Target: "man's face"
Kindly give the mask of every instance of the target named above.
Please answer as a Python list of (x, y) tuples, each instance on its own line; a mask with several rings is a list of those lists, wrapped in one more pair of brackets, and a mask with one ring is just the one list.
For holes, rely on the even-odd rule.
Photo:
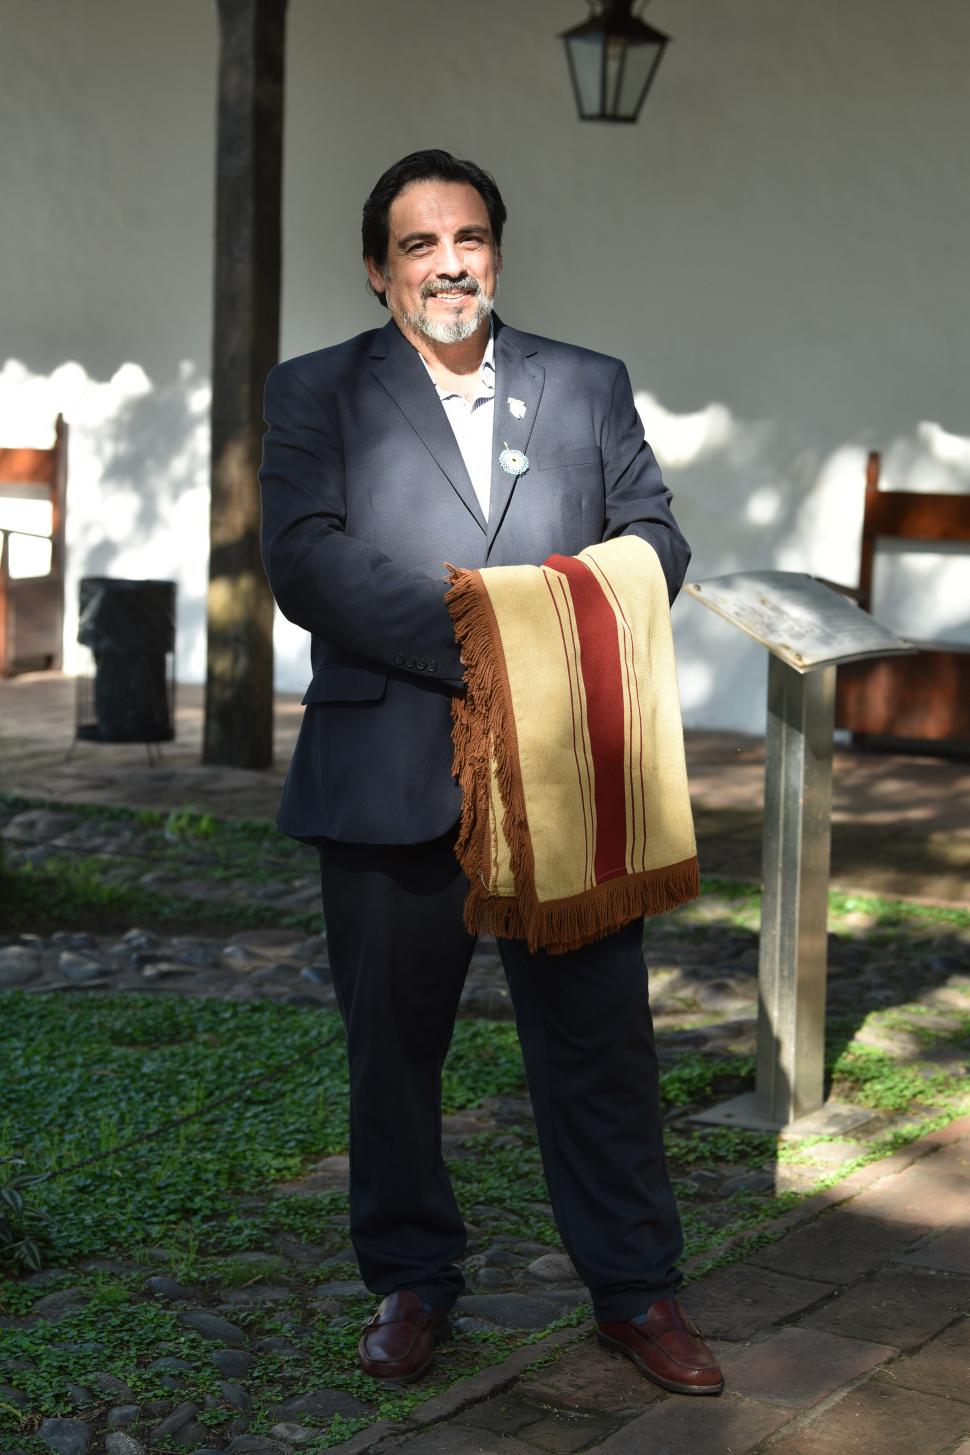
[(475, 187), (465, 183), (428, 181), (411, 183), (396, 196), (389, 209), (389, 236), (386, 269), (382, 269), (371, 259), (366, 260), (367, 273), (374, 290), (385, 293), (390, 312), (404, 332), (414, 340), (421, 337), (441, 343), (454, 343), (473, 336), (490, 314), (502, 258), (495, 248), (485, 202)]

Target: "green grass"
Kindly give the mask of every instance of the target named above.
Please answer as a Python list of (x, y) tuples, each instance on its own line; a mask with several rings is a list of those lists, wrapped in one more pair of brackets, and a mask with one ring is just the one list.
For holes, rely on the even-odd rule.
[[(113, 882), (104, 856), (58, 857), (37, 865), (8, 866), (0, 881), (0, 932), (13, 933), (42, 929), (46, 934), (60, 928), (101, 932), (124, 929), (133, 924), (151, 924), (159, 929), (189, 927), (195, 931), (268, 927), (299, 930), (311, 935), (321, 929), (321, 913), (286, 910), (272, 904), (206, 899), (193, 895), (157, 891), (134, 884)], [(216, 880), (220, 875), (210, 871), (209, 878)]]
[[(320, 912), (286, 910), (267, 902), (246, 902), (246, 886), (263, 882), (268, 873), (283, 883), (300, 881), (315, 870), (315, 859), (309, 848), (283, 836), (270, 821), (220, 819), (189, 807), (167, 813), (96, 805), (58, 804), (0, 794), (0, 816), (38, 809), (67, 812), (100, 832), (114, 827), (118, 833), (118, 853), (62, 851), (38, 865), (0, 864), (0, 932), (62, 928), (109, 931), (138, 921), (156, 926), (275, 927), (315, 932), (320, 928)], [(148, 871), (183, 881), (187, 892), (180, 892), (177, 884), (164, 890), (141, 886), (136, 879)], [(199, 894), (200, 881), (217, 889), (212, 895)], [(224, 895), (239, 892), (229, 903)]]
[[(307, 1300), (322, 1281), (354, 1275), (342, 1267), (295, 1270), (281, 1256), (280, 1238), (295, 1238), (331, 1256), (347, 1248), (346, 1200), (342, 1191), (283, 1196), (275, 1187), (345, 1146), (346, 1090), (342, 1033), (334, 1015), (276, 1004), (137, 995), (53, 997), (11, 991), (0, 994), (0, 1156), (22, 1156), (32, 1171), (50, 1175), (27, 1193), (51, 1217), (48, 1261), (62, 1271), (41, 1287), (27, 1285), (11, 1266), (0, 1286), (0, 1316), (15, 1324), (0, 1331), (0, 1358), (30, 1361), (31, 1368), (3, 1374), (30, 1400), (26, 1416), (0, 1401), (0, 1433), (27, 1451), (39, 1450), (32, 1433), (43, 1416), (73, 1414), (68, 1385), (86, 1385), (95, 1370), (111, 1372), (131, 1386), (136, 1401), (180, 1397), (211, 1401), (202, 1421), (218, 1432), (235, 1414), (221, 1397), (208, 1343), (179, 1323), (177, 1310), (145, 1296), (144, 1274), (162, 1270), (197, 1287), (201, 1299), (256, 1295), (229, 1315), (244, 1327), (251, 1347), (270, 1334), (291, 1339), (297, 1353), (263, 1353), (245, 1382), (254, 1399), (253, 1433), (270, 1429), (275, 1405), (286, 1395), (326, 1384), (364, 1401), (367, 1413), (331, 1422), (317, 1447), (339, 1441), (377, 1416), (403, 1417), (412, 1406), (526, 1341), (522, 1333), (454, 1337), (432, 1379), (406, 1391), (384, 1389), (356, 1371), (353, 1353), (370, 1297), (346, 1301), (339, 1316), (318, 1314)], [(472, 1138), (451, 1166), (459, 1201), (486, 1241), (499, 1232), (554, 1247), (556, 1241), (531, 1120)], [(917, 1095), (927, 1117), (922, 1124), (892, 1131), (865, 1150), (852, 1166), (889, 1152), (961, 1110), (958, 1075), (909, 1065), (835, 1035), (831, 1068), (840, 1095), (877, 1108), (907, 1108)], [(472, 1109), (491, 1098), (524, 1096), (523, 1069), (513, 1026), (504, 1023), (461, 1021), (445, 1071), (444, 1110)], [(798, 1196), (742, 1193), (710, 1200), (685, 1195), (682, 1208), (690, 1253), (711, 1252), (712, 1267), (726, 1238), (742, 1239), (729, 1258), (741, 1258), (763, 1238), (766, 1223), (798, 1202)], [(705, 1166), (770, 1167), (777, 1153), (773, 1136), (677, 1124), (668, 1135), (668, 1154), (676, 1178)], [(712, 1058), (690, 1053), (662, 1074), (663, 1101), (671, 1110), (695, 1106), (752, 1084), (751, 1057)], [(89, 1302), (63, 1317), (16, 1328), (38, 1297), (65, 1286), (80, 1287)], [(190, 1364), (175, 1392), (152, 1362), (173, 1356)], [(97, 1424), (108, 1403), (93, 1390), (94, 1405), (77, 1413)], [(259, 1300), (259, 1286), (267, 1280), (286, 1289), (280, 1300)], [(846, 1168), (820, 1176), (819, 1185), (844, 1177)], [(110, 1260), (101, 1268), (83, 1267), (90, 1257)]]
[[(346, 1136), (347, 1094), (342, 1031), (336, 1014), (257, 1001), (242, 1004), (194, 998), (119, 995), (79, 999), (44, 997), (8, 992), (0, 996), (0, 1054), (7, 1073), (0, 1087), (0, 1154), (24, 1157), (31, 1171), (50, 1174), (35, 1196), (44, 1203), (54, 1223), (54, 1250), (58, 1258), (97, 1254), (112, 1248), (131, 1250), (166, 1237), (178, 1225), (225, 1215), (233, 1197), (254, 1193), (299, 1173), (308, 1160), (343, 1150)], [(488, 1095), (523, 1093), (523, 1073), (514, 1029), (504, 1023), (460, 1021), (445, 1075), (445, 1106), (453, 1112), (477, 1105)], [(282, 1227), (288, 1215), (264, 1213)], [(243, 1219), (249, 1247), (253, 1219)]]
[[(179, 1393), (200, 1402), (219, 1393), (209, 1344), (178, 1323), (177, 1311), (144, 1297), (144, 1271), (160, 1269), (220, 1296), (289, 1277), (291, 1297), (232, 1313), (251, 1341), (280, 1333), (298, 1342), (298, 1357), (263, 1354), (246, 1382), (254, 1397), (253, 1431), (270, 1428), (274, 1403), (307, 1387), (340, 1387), (369, 1404), (366, 1417), (333, 1422), (324, 1443), (335, 1441), (376, 1415), (398, 1416), (474, 1369), (501, 1358), (527, 1337), (517, 1333), (458, 1338), (444, 1353), (440, 1372), (415, 1391), (388, 1390), (355, 1371), (354, 1350), (370, 1296), (348, 1302), (341, 1317), (314, 1317), (301, 1302), (319, 1281), (348, 1272), (308, 1269), (296, 1277), (270, 1245), (282, 1233), (335, 1253), (347, 1245), (344, 1193), (274, 1196), (274, 1184), (345, 1145), (346, 1084), (342, 1035), (335, 1016), (261, 1002), (239, 1004), (177, 997), (33, 997), (13, 990), (0, 995), (0, 1055), (8, 1072), (0, 1086), (0, 1145), (5, 1154), (25, 1156), (34, 1171), (50, 1174), (32, 1193), (52, 1218), (48, 1259), (64, 1271), (38, 1288), (10, 1275), (0, 1283), (0, 1318), (21, 1319), (38, 1297), (69, 1284), (89, 1298), (84, 1308), (30, 1327), (0, 1329), (0, 1357), (32, 1363), (10, 1375), (30, 1402), (27, 1416), (0, 1402), (0, 1430), (30, 1451), (32, 1431), (44, 1415), (72, 1413), (68, 1384), (84, 1385), (96, 1369), (114, 1374), (131, 1386), (136, 1402), (173, 1396), (152, 1361), (173, 1356), (191, 1364)], [(473, 1108), (489, 1095), (523, 1095), (523, 1071), (513, 1030), (506, 1024), (461, 1022), (445, 1074), (445, 1110)], [(461, 1194), (515, 1211), (526, 1191), (538, 1201), (546, 1197), (533, 1142), (514, 1154), (483, 1139), (455, 1169)], [(555, 1240), (547, 1214), (522, 1215), (522, 1234)], [(217, 1429), (235, 1413), (218, 1401), (205, 1419)], [(95, 1420), (111, 1400), (98, 1398), (78, 1414)], [(106, 1257), (114, 1266), (85, 1272), (79, 1259)], [(139, 1264), (127, 1273), (118, 1259)]]
[[(0, 1430), (30, 1450), (30, 1433), (44, 1415), (72, 1413), (68, 1390), (101, 1369), (126, 1381), (138, 1402), (172, 1395), (151, 1362), (164, 1356), (190, 1363), (181, 1393), (200, 1402), (218, 1390), (207, 1344), (178, 1323), (177, 1311), (144, 1297), (144, 1272), (163, 1270), (219, 1297), (284, 1279), (293, 1296), (237, 1312), (251, 1341), (280, 1332), (298, 1342), (298, 1358), (264, 1355), (246, 1382), (255, 1398), (254, 1430), (267, 1428), (275, 1401), (313, 1382), (346, 1389), (372, 1407), (370, 1414), (398, 1415), (477, 1367), (500, 1358), (526, 1338), (519, 1333), (457, 1338), (444, 1355), (440, 1374), (414, 1392), (387, 1391), (355, 1371), (353, 1352), (369, 1298), (349, 1302), (342, 1317), (313, 1317), (300, 1302), (322, 1280), (348, 1273), (306, 1270), (295, 1280), (273, 1245), (284, 1234), (334, 1254), (347, 1247), (346, 1200), (342, 1191), (292, 1196), (274, 1194), (274, 1185), (344, 1146), (347, 1108), (343, 1042), (336, 1016), (265, 1002), (235, 1003), (173, 996), (39, 997), (11, 990), (0, 995), (0, 1054), (7, 1072), (0, 1086), (0, 1155), (23, 1156), (31, 1171), (46, 1175), (29, 1195), (51, 1217), (47, 1261), (64, 1271), (40, 1287), (27, 1285), (11, 1266), (0, 1286), (0, 1317), (22, 1319), (37, 1298), (62, 1286), (81, 1287), (88, 1304), (54, 1321), (0, 1331), (0, 1357), (32, 1362), (12, 1376), (29, 1401), (28, 1416), (0, 1404)], [(475, 1137), (453, 1167), (456, 1192), (472, 1218), (487, 1231), (556, 1245), (532, 1124), (509, 1146), (496, 1132)], [(458, 1024), (444, 1079), (444, 1110), (471, 1109), (489, 1098), (524, 1095), (523, 1068), (513, 1027), (504, 1023), (465, 1021)], [(670, 1077), (671, 1097), (678, 1104), (710, 1083), (698, 1057)], [(233, 1412), (219, 1402), (206, 1416), (218, 1428)], [(107, 1268), (84, 1271), (82, 1259), (110, 1259)], [(110, 1400), (97, 1399), (83, 1415), (94, 1420)], [(327, 1439), (339, 1439), (354, 1423), (336, 1422)]]
[[(32, 1170), (50, 1172), (43, 1196), (54, 1222), (58, 1257), (88, 1254), (154, 1237), (175, 1220), (210, 1215), (230, 1193), (251, 1191), (297, 1173), (311, 1151), (341, 1148), (344, 1140), (345, 1078), (337, 1055), (324, 1050), (341, 1039), (336, 1016), (266, 1015), (273, 1008), (258, 1002), (237, 1007), (214, 1001), (126, 996), (86, 1000), (83, 1004), (12, 994), (3, 998), (2, 1048), (8, 1075), (0, 1092), (0, 1132), (13, 1154), (25, 1157)], [(152, 1129), (172, 1123), (168, 1131), (152, 1139)], [(246, 1085), (257, 1074), (269, 1079)]]
[[(319, 926), (319, 913), (283, 910), (271, 903), (245, 903), (246, 886), (264, 881), (268, 872), (283, 883), (303, 879), (315, 869), (308, 848), (284, 837), (269, 821), (222, 819), (189, 806), (171, 812), (49, 802), (0, 793), (0, 816), (39, 808), (65, 811), (96, 827), (116, 826), (124, 841), (119, 854), (62, 853), (36, 868), (7, 868), (7, 883), (0, 885), (0, 931), (57, 926), (91, 930), (147, 921), (159, 926), (205, 922), (213, 927), (273, 926), (314, 932)], [(862, 912), (874, 920), (867, 933), (877, 941), (899, 929), (917, 929), (922, 922), (956, 930), (970, 928), (970, 910), (924, 906), (897, 900), (832, 892), (829, 897), (829, 923), (834, 933), (846, 932), (845, 917)], [(722, 917), (736, 928), (756, 929), (760, 919), (760, 886), (716, 877), (703, 878), (701, 901), (676, 913), (676, 922), (688, 932), (707, 921), (710, 899), (717, 899)], [(192, 856), (204, 864), (204, 880), (237, 897), (228, 905), (217, 895), (202, 900), (196, 895), (142, 888), (131, 878), (148, 869), (188, 881), (200, 878)]]
[[(225, 897), (198, 893), (199, 869), (189, 869), (178, 847), (168, 840), (147, 851), (144, 867), (194, 880), (192, 893), (179, 893), (177, 885), (162, 891), (117, 878), (130, 872), (132, 861), (102, 854), (59, 854), (38, 865), (8, 865), (0, 871), (0, 933), (61, 929), (108, 931), (148, 922), (159, 929), (188, 926), (197, 930), (272, 927), (315, 933), (321, 928), (319, 911), (287, 909), (269, 902), (246, 902), (246, 887), (264, 882), (268, 872), (296, 882), (307, 875), (306, 849), (294, 844), (284, 860), (275, 865), (268, 863), (262, 831), (271, 825), (222, 822), (212, 841), (220, 846), (218, 858), (204, 867), (204, 881), (225, 890)], [(875, 917), (868, 935), (875, 941), (890, 939), (896, 931), (934, 924), (957, 930), (970, 928), (970, 912), (881, 899), (830, 894), (829, 925), (833, 933), (845, 933), (844, 917), (859, 910)], [(760, 918), (760, 887), (704, 878), (699, 910), (711, 896), (724, 901), (726, 924), (756, 933)], [(704, 921), (691, 915), (689, 906), (677, 914), (687, 936), (704, 928)], [(282, 837), (272, 828), (274, 855)]]
[[(343, 1039), (337, 1015), (260, 1001), (240, 1003), (171, 996), (39, 997), (12, 990), (0, 995), (0, 1053), (8, 1072), (0, 1088), (0, 1155), (21, 1157), (30, 1172), (47, 1175), (31, 1195), (52, 1218), (51, 1256), (61, 1260), (120, 1251), (129, 1253), (193, 1233), (199, 1247), (218, 1252), (255, 1250), (271, 1234), (286, 1231), (308, 1235), (344, 1210), (340, 1196), (269, 1198), (262, 1207), (234, 1211), (237, 1201), (298, 1175), (309, 1162), (345, 1149), (347, 1103)], [(546, 1195), (531, 1123), (521, 1129), (521, 1145), (502, 1147), (490, 1132), (472, 1141), (472, 1155), (455, 1165), (455, 1180), (463, 1199), (499, 1209), (510, 1231), (552, 1242), (556, 1235), (545, 1211)], [(444, 1074), (444, 1109), (450, 1113), (476, 1107), (489, 1097), (524, 1095), (524, 1074), (514, 1027), (504, 1022), (459, 1021)], [(678, 1107), (701, 1102), (720, 1085), (732, 1091), (751, 1080), (751, 1058), (715, 1060), (692, 1054), (663, 1074), (664, 1103)]]
[(122, 827), (133, 825), (148, 832), (157, 832), (164, 838), (189, 841), (195, 839), (233, 844), (237, 848), (276, 848), (282, 839), (284, 850), (295, 856), (305, 852), (296, 842), (283, 838), (274, 823), (268, 820), (224, 819), (189, 805), (165, 813), (156, 810), (128, 808), (124, 806), (76, 803), (67, 804), (0, 792), (0, 813), (9, 816), (37, 809), (67, 812), (81, 819), (96, 823), (114, 823)]
[[(873, 918), (873, 932), (888, 931), (901, 927), (912, 927), (922, 922), (934, 923), (957, 929), (970, 929), (970, 910), (954, 907), (933, 906), (876, 896), (829, 891), (829, 928), (838, 933), (846, 916), (861, 913)], [(738, 923), (744, 926), (757, 926), (760, 919), (761, 889), (759, 885), (717, 877), (703, 877), (701, 905), (705, 896), (715, 896), (731, 906)]]
[(835, 1058), (832, 1068), (833, 1088), (837, 1096), (874, 1109), (905, 1112), (915, 1104), (928, 1107), (946, 1106), (965, 1095), (966, 1079), (964, 1068), (936, 1070), (922, 1063), (912, 1064), (902, 1063), (884, 1052), (866, 1045), (850, 1044)]
[[(355, 1371), (353, 1352), (370, 1297), (348, 1301), (338, 1317), (319, 1315), (305, 1301), (322, 1280), (354, 1276), (348, 1269), (294, 1269), (279, 1256), (291, 1238), (321, 1249), (321, 1259), (347, 1249), (347, 1205), (342, 1191), (287, 1196), (278, 1187), (345, 1146), (346, 1082), (342, 1033), (336, 1015), (267, 1001), (237, 1002), (136, 994), (43, 996), (0, 991), (0, 1158), (18, 1157), (46, 1180), (23, 1190), (27, 1205), (48, 1213), (46, 1260), (63, 1271), (42, 1287), (30, 1286), (11, 1262), (0, 1285), (0, 1318), (17, 1323), (39, 1297), (59, 1287), (79, 1286), (90, 1299), (82, 1309), (32, 1327), (0, 1327), (0, 1358), (29, 1359), (33, 1368), (0, 1374), (30, 1398), (26, 1417), (0, 1399), (0, 1443), (41, 1452), (33, 1432), (44, 1414), (72, 1414), (68, 1390), (99, 1368), (126, 1380), (139, 1400), (179, 1397), (215, 1401), (199, 1418), (218, 1432), (235, 1413), (218, 1398), (210, 1346), (179, 1324), (176, 1311), (145, 1296), (144, 1273), (164, 1271), (199, 1288), (201, 1301), (258, 1294), (261, 1281), (288, 1286), (288, 1296), (233, 1312), (250, 1340), (282, 1334), (297, 1346), (296, 1355), (262, 1353), (246, 1384), (254, 1398), (253, 1434), (269, 1429), (273, 1405), (287, 1394), (325, 1385), (342, 1389), (367, 1403), (366, 1415), (332, 1421), (315, 1450), (337, 1442), (380, 1415), (395, 1417), (527, 1340), (521, 1333), (455, 1338), (432, 1379), (407, 1392), (382, 1388)], [(207, 901), (116, 880), (118, 856), (81, 854), (33, 869), (0, 870), (0, 906), (16, 905), (18, 929), (81, 928), (279, 926), (314, 932), (319, 913), (287, 913), (265, 904)], [(967, 1109), (965, 1077), (932, 1061), (933, 1048), (965, 1039), (966, 1017), (947, 1031), (917, 1024), (923, 1008), (909, 1004), (873, 1013), (868, 1023), (913, 1031), (929, 1057), (911, 1064), (853, 1040), (859, 1017), (831, 1018), (827, 1032), (828, 1077), (834, 1094), (884, 1114), (913, 1111), (915, 1119), (872, 1140), (846, 1168), (820, 1172), (815, 1187), (830, 1184)], [(83, 821), (116, 822), (165, 870), (197, 852), (206, 858), (201, 876), (241, 894), (264, 873), (306, 875), (306, 850), (281, 838), (271, 824), (224, 821), (190, 810), (169, 814), (71, 807)], [(557, 1242), (530, 1118), (479, 1135), (451, 1165), (459, 1201), (485, 1241), (500, 1233), (551, 1246)], [(525, 1093), (515, 1029), (507, 1023), (460, 1021), (445, 1072), (444, 1110), (454, 1112)], [(769, 1236), (765, 1224), (798, 1202), (798, 1193), (706, 1196), (686, 1190), (680, 1201), (690, 1254), (710, 1252), (710, 1266), (744, 1257)], [(770, 1135), (677, 1122), (667, 1133), (668, 1159), (679, 1183), (699, 1169), (766, 1168), (789, 1157)], [(970, 915), (855, 896), (830, 896), (832, 930), (853, 937), (860, 928), (845, 918), (863, 911), (867, 941), (965, 929)], [(752, 1086), (753, 1058), (688, 1053), (663, 1071), (662, 1096), (667, 1111), (681, 1113)], [(761, 906), (757, 887), (705, 880), (706, 898), (670, 917), (685, 940), (723, 930), (755, 934)], [(185, 1359), (191, 1366), (177, 1395), (149, 1365), (160, 1356)], [(0, 799), (0, 813), (40, 805)], [(95, 1422), (110, 1399), (79, 1413)]]

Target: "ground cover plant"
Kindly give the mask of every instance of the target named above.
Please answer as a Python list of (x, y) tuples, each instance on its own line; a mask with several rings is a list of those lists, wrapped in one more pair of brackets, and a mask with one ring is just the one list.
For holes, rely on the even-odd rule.
[[(284, 889), (316, 882), (316, 860), (312, 850), (280, 834), (273, 824), (262, 820), (223, 819), (190, 806), (169, 812), (77, 804), (66, 805), (0, 793), (0, 827), (30, 812), (65, 815), (76, 822), (51, 842), (24, 840), (27, 855), (19, 854), (20, 840), (13, 840), (5, 869), (0, 860), (0, 931), (36, 928), (108, 929), (140, 922), (156, 925), (197, 923), (201, 916), (211, 926), (277, 926), (312, 931), (320, 925), (317, 902), (298, 908), (280, 903)], [(889, 940), (899, 929), (946, 926), (970, 930), (970, 911), (832, 892), (829, 897), (830, 929), (835, 933), (864, 917), (872, 940)], [(702, 882), (705, 896), (716, 898), (712, 918), (728, 920), (737, 931), (757, 932), (760, 915), (760, 888), (754, 885), (707, 877)], [(679, 928), (688, 933), (711, 924), (712, 911), (702, 903), (678, 918)]]
[[(176, 996), (31, 996), (14, 991), (0, 995), (0, 1050), (7, 1073), (0, 1088), (0, 1156), (22, 1158), (30, 1174), (45, 1177), (26, 1191), (49, 1219), (42, 1242), (47, 1270), (29, 1279), (8, 1257), (0, 1295), (0, 1366), (0, 1431), (26, 1451), (42, 1415), (77, 1413), (96, 1420), (113, 1401), (112, 1379), (146, 1412), (173, 1394), (196, 1403), (202, 1428), (225, 1433), (239, 1413), (238, 1390), (213, 1366), (211, 1341), (181, 1320), (185, 1304), (147, 1291), (146, 1278), (163, 1275), (190, 1285), (192, 1307), (226, 1307), (253, 1357), (244, 1390), (250, 1431), (269, 1430), (287, 1399), (321, 1386), (343, 1398), (342, 1408), (323, 1421), (326, 1444), (380, 1414), (398, 1414), (533, 1335), (508, 1331), (460, 1334), (445, 1351), (435, 1378), (410, 1391), (380, 1389), (354, 1369), (359, 1324), (373, 1300), (353, 1283), (343, 1188), (300, 1187), (300, 1173), (343, 1151), (346, 1108), (342, 1036), (336, 1016), (258, 1001), (238, 1005)], [(469, 1020), (459, 1023), (445, 1081), (446, 1113), (505, 1108), (497, 1128), (469, 1136), (452, 1162), (456, 1189), (473, 1227), (472, 1250), (499, 1237), (557, 1247), (524, 1094), (521, 1061), (511, 1025)], [(710, 1204), (690, 1179), (714, 1165), (735, 1164), (746, 1174), (771, 1166), (778, 1155), (775, 1137), (729, 1129), (700, 1129), (675, 1119), (667, 1138), (692, 1252), (757, 1229), (792, 1202), (795, 1194), (767, 1197), (744, 1187)], [(955, 1114), (963, 1088), (957, 1076), (902, 1068), (887, 1055), (851, 1044), (835, 1049), (832, 1069), (841, 1093), (879, 1107), (910, 1105), (917, 1090), (924, 1119)], [(664, 1102), (671, 1116), (751, 1083), (751, 1058), (686, 1055), (664, 1072)]]
[[(345, 1174), (346, 1087), (339, 1019), (318, 1006), (161, 993), (42, 994), (0, 990), (0, 1450), (42, 1451), (35, 1432), (44, 1415), (80, 1415), (100, 1434), (108, 1407), (129, 1401), (140, 1409), (132, 1434), (152, 1433), (152, 1449), (186, 1448), (153, 1432), (173, 1402), (192, 1401), (196, 1448), (239, 1432), (265, 1433), (280, 1419), (307, 1421), (321, 1433), (303, 1449), (326, 1448), (381, 1414), (396, 1416), (543, 1331), (464, 1327), (446, 1345), (433, 1377), (409, 1391), (383, 1389), (355, 1371), (359, 1324), (374, 1302), (359, 1286), (348, 1243)], [(865, 1138), (818, 1138), (789, 1143), (771, 1135), (692, 1124), (690, 1112), (753, 1085), (750, 1017), (716, 1049), (694, 1050), (700, 1028), (720, 1026), (726, 1013), (696, 997), (705, 973), (752, 980), (761, 898), (753, 887), (705, 880), (703, 899), (650, 926), (650, 957), (656, 994), (668, 1151), (691, 1253), (712, 1265), (748, 1254), (775, 1218), (807, 1192), (964, 1111), (970, 998), (963, 994), (970, 914), (833, 894), (827, 1076), (833, 1095), (873, 1109)], [(313, 858), (265, 824), (233, 823), (190, 811), (164, 815), (71, 807), (56, 842), (15, 841), (0, 874), (0, 910), (8, 937), (83, 927), (107, 936), (138, 923), (222, 935), (250, 924), (319, 932), (319, 911), (285, 904), (288, 890), (314, 884)], [(471, 1229), (467, 1273), (473, 1291), (502, 1276), (503, 1256), (523, 1288), (527, 1260), (557, 1250), (513, 1026), (506, 1021), (460, 1020), (446, 1071), (449, 1165)], [(218, 1343), (185, 1319), (194, 1310), (229, 1320), (226, 1369), (214, 1361)], [(0, 825), (39, 806), (0, 798)], [(560, 1322), (582, 1320), (584, 1307), (565, 1297)], [(289, 1403), (315, 1392), (322, 1397), (299, 1410)]]
[(0, 824), (31, 812), (62, 815), (74, 823), (51, 844), (29, 838), (13, 840), (5, 869), (4, 893), (0, 897), (0, 931), (33, 928), (40, 920), (46, 928), (108, 929), (138, 921), (158, 926), (196, 923), (201, 913), (210, 926), (273, 926), (312, 930), (319, 925), (319, 908), (296, 909), (279, 905), (282, 891), (316, 875), (314, 852), (280, 834), (273, 824), (265, 821), (221, 819), (190, 808), (165, 813), (106, 806), (51, 804), (0, 793)]

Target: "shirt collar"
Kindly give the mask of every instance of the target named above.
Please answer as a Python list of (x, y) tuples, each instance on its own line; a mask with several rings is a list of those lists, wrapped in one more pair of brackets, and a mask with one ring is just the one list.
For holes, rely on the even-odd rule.
[[(494, 341), (494, 327), (490, 316), (489, 323), (489, 334), (480, 369), (480, 392), (477, 399), (493, 397), (495, 388)], [(443, 389), (436, 382), (426, 361), (421, 355), (424, 366), (433, 382), (439, 396), (443, 401), (463, 397), (456, 391)]]

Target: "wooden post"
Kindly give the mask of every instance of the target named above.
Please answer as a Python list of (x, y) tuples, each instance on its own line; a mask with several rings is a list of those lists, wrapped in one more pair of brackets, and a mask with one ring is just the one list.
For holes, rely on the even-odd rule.
[(281, 244), (281, 192), (286, 0), (218, 0), (220, 43), (218, 90), (212, 399), (210, 558), (207, 609), (207, 670), (203, 758), (206, 763), (251, 768), (268, 767), (272, 760), (273, 669), (273, 600), (260, 562), (257, 470), (261, 452), (263, 383), (278, 354)]

